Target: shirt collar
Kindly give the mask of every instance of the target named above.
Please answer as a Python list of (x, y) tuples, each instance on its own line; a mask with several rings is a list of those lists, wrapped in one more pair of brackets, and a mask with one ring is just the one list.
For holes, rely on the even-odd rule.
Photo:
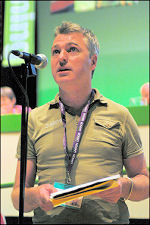
[(59, 108), (59, 93), (57, 93), (55, 97), (55, 99), (53, 99), (50, 103), (49, 109), (58, 108)]
[(102, 105), (108, 106), (107, 105), (107, 99), (101, 94), (100, 93), (95, 87), (94, 92), (95, 90), (95, 95), (93, 101), (94, 102), (99, 102), (101, 106)]
[[(101, 106), (102, 105), (107, 106), (107, 99), (102, 95), (101, 95), (97, 89), (94, 89), (95, 93), (94, 99), (93, 100), (91, 104), (96, 103), (94, 102), (99, 102)], [(59, 93), (57, 93), (55, 97), (55, 99), (54, 99), (50, 102), (49, 109), (58, 108), (59, 108)]]

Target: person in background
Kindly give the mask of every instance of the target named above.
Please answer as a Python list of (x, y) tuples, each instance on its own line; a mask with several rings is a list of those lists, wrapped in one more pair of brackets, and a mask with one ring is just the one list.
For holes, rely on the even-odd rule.
[[(101, 95), (97, 89), (92, 88), (91, 81), (97, 64), (97, 60), (99, 53), (99, 44), (97, 39), (93, 32), (76, 24), (69, 22), (64, 22), (56, 28), (54, 41), (51, 50), (51, 67), (53, 76), (55, 81), (59, 87), (59, 92), (53, 100), (42, 106), (33, 109), (29, 115), (28, 132), (28, 142), (27, 165), (24, 206), (24, 211), (27, 212), (34, 210), (33, 224), (129, 224), (129, 214), (126, 200), (139, 201), (148, 198), (149, 192), (149, 183), (148, 172), (143, 152), (143, 148), (136, 123), (129, 112), (126, 108)], [(114, 175), (119, 173), (121, 178), (118, 178), (116, 187), (91, 195), (84, 197), (83, 198), (79, 208), (66, 207), (62, 206), (54, 207), (50, 199), (50, 194), (57, 191), (55, 182), (66, 185), (78, 185)], [(19, 210), (20, 162), (20, 139), (17, 150), (17, 156), (18, 160), (17, 165), (15, 182), (12, 193), (12, 201), (15, 208)], [(126, 169), (127, 177), (123, 177), (123, 165)], [(36, 175), (38, 178), (38, 186), (34, 186)]]
[(141, 102), (142, 105), (146, 105), (150, 104), (149, 95), (150, 97), (150, 87), (149, 89), (150, 83), (148, 82), (146, 83), (144, 83), (141, 87), (140, 91), (142, 99), (141, 100), (142, 104)]
[[(0, 88), (1, 96), (1, 102), (0, 109), (1, 115), (12, 114), (21, 114), (22, 110), (22, 106), (20, 105), (16, 105), (16, 97), (14, 93), (13, 89), (7, 86), (4, 86)], [(29, 111), (31, 111), (31, 108), (29, 108)]]
[(0, 213), (1, 220), (1, 224), (6, 224), (6, 220), (2, 213)]

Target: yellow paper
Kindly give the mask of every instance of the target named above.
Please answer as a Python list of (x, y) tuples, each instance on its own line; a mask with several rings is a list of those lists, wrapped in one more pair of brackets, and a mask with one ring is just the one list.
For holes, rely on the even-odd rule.
[(55, 207), (63, 203), (74, 200), (75, 199), (80, 197), (84, 197), (90, 195), (95, 194), (99, 192), (105, 191), (118, 186), (118, 184), (116, 180), (110, 180), (106, 181), (102, 183), (94, 185), (91, 187), (85, 187), (80, 190), (81, 189), (73, 190), (73, 191), (69, 193), (65, 193), (59, 196), (57, 196), (57, 195), (52, 198), (50, 198), (50, 200), (54, 206)]

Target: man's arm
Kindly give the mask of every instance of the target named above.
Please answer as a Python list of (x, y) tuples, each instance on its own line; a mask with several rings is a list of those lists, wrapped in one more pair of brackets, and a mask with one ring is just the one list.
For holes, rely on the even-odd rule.
[[(128, 177), (130, 177), (132, 179), (133, 183), (133, 187), (132, 192), (129, 198), (129, 200), (134, 201), (138, 201), (143, 200), (149, 197), (149, 174), (147, 169), (146, 164), (144, 157), (144, 154), (140, 154), (140, 155), (132, 157), (133, 158), (125, 159), (124, 162), (125, 167)], [(118, 179), (118, 187), (113, 188), (96, 194), (94, 194), (105, 200), (109, 202), (115, 203), (116, 202), (121, 198), (127, 199), (130, 193), (131, 187), (131, 180), (125, 177), (122, 177)]]
[[(36, 175), (36, 165), (34, 161), (32, 160), (27, 160), (26, 178), (25, 187), (24, 206), (24, 212), (29, 212), (38, 207), (40, 207), (44, 210), (47, 211), (52, 209), (54, 207), (53, 206), (49, 199), (50, 193), (54, 192), (56, 190), (55, 189), (52, 185), (48, 184), (44, 184), (39, 186), (34, 186), (35, 179)], [(19, 210), (19, 202), (20, 182), (20, 162), (18, 159), (16, 173), (15, 182), (12, 193), (12, 196), (11, 194), (13, 204), (16, 209)]]
[[(140, 155), (127, 159), (124, 160), (124, 164), (128, 177), (130, 177), (132, 179), (133, 183), (133, 189), (131, 194), (129, 198), (129, 200), (134, 201), (138, 201), (143, 200), (149, 197), (149, 174), (147, 169), (146, 162), (144, 156), (144, 154), (140, 154)], [(124, 197), (125, 199), (128, 197), (130, 186), (131, 188), (131, 183), (129, 179), (125, 178), (121, 178), (122, 180), (122, 190), (121, 197)], [(129, 182), (130, 184), (130, 185), (128, 184)]]

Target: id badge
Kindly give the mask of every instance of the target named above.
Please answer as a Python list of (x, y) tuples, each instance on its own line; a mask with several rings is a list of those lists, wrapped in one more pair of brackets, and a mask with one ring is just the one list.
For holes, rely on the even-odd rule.
[[(75, 208), (80, 209), (82, 204), (82, 201), (83, 197), (78, 197), (80, 198), (77, 198), (71, 201), (66, 202), (62, 204), (61, 205), (61, 206)], [(63, 190), (68, 188), (73, 187), (73, 185), (60, 183), (58, 182), (54, 182), (54, 187), (58, 190)]]

